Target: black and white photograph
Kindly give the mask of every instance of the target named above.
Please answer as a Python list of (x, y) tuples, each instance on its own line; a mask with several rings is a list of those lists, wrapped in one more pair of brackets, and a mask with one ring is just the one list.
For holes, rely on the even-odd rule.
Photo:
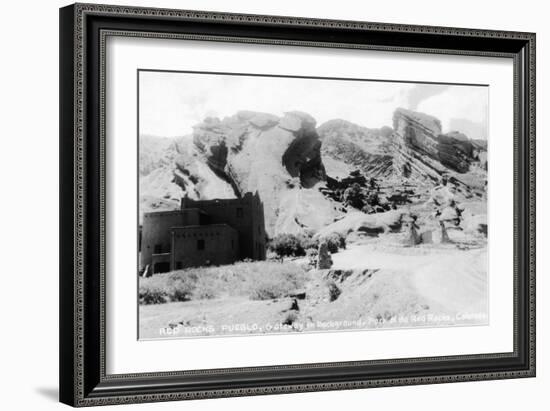
[(545, 176), (550, 176), (550, 122), (544, 119), (550, 108), (550, 26), (543, 2), (532, 0), (509, 4), (494, 0), (361, 2), (348, 0), (334, 2), (231, 0), (91, 0), (83, 2), (29, 0), (3, 3), (1, 85), (3, 106), (1, 159), (2, 329), (0, 411), (54, 411), (83, 407), (100, 410), (197, 411), (536, 411), (548, 409), (550, 356), (544, 353), (550, 339), (550, 297), (550, 235), (550, 191)]
[(452, 84), (340, 78), (291, 77), (260, 74), (167, 71), (140, 69), (138, 73), (138, 233), (137, 258), (139, 339), (158, 339), (434, 327), (487, 325), (490, 321), (488, 289), (488, 200), (491, 186), (488, 180), (488, 113), (490, 89), (487, 84)]

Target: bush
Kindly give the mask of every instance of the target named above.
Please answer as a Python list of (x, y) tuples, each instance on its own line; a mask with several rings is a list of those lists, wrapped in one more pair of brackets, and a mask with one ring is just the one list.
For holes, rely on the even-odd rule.
[(154, 304), (158, 304), (167, 302), (168, 297), (166, 293), (162, 288), (153, 286), (141, 285), (140, 283), (139, 292), (139, 303), (143, 305)]
[(196, 287), (197, 275), (194, 271), (177, 271), (171, 273), (154, 275), (148, 278), (140, 278), (139, 295), (140, 304), (156, 304), (177, 301), (186, 301), (191, 300)]
[(319, 246), (319, 241), (318, 239), (311, 236), (306, 235), (302, 235), (298, 237), (303, 249), (306, 250), (306, 255), (308, 254), (308, 250), (317, 250)]
[(188, 275), (181, 275), (177, 272), (173, 273), (175, 274), (170, 275), (167, 286), (169, 290), (170, 296), (170, 301), (188, 301), (192, 299), (196, 286), (197, 278), (196, 274), (192, 272), (190, 273), (184, 273)]
[(328, 249), (332, 254), (337, 253), (339, 249), (345, 249), (346, 247), (346, 237), (343, 235), (339, 233), (335, 232), (333, 232), (324, 237), (323, 238), (322, 240), (326, 242), (328, 247)]
[(305, 251), (303, 247), (301, 239), (297, 236), (293, 234), (279, 234), (271, 240), (269, 244), (269, 248), (276, 253), (279, 257), (290, 256), (301, 256), (305, 255)]
[(318, 240), (314, 238), (310, 235), (304, 234), (297, 235), (284, 233), (286, 234), (279, 234), (270, 241), (269, 246), (269, 250), (275, 253), (280, 257), (294, 256), (294, 257), (307, 255), (307, 249), (314, 249), (318, 248)]

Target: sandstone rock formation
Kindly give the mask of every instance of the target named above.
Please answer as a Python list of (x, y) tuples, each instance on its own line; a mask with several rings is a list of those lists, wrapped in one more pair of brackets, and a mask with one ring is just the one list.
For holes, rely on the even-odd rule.
[(330, 177), (344, 177), (354, 170), (360, 170), (370, 176), (387, 177), (393, 172), (392, 167), (393, 162), (392, 147), (393, 136), (391, 128), (387, 127), (380, 129), (369, 129), (344, 120), (332, 120), (322, 124), (317, 130), (322, 141), (322, 149), (323, 161), (327, 166)]
[[(487, 149), (478, 141), (470, 140), (466, 135), (455, 131), (443, 134), (440, 121), (434, 117), (426, 114), (400, 108), (394, 112), (393, 121), (394, 130), (399, 139), (402, 147), (411, 152), (426, 154), (431, 160), (435, 160), (445, 167), (458, 173), (466, 173), (470, 170), (472, 163), (480, 162), (479, 153)], [(440, 167), (426, 161), (427, 166), (440, 174)], [(413, 157), (418, 158), (413, 153)]]
[(194, 145), (205, 159), (209, 167), (222, 179), (232, 186), (237, 196), (242, 195), (247, 192), (258, 192), (263, 201), (267, 232), (272, 236), (281, 232), (298, 233), (307, 228), (315, 230), (331, 222), (339, 214), (338, 205), (326, 199), (315, 187), (325, 182), (326, 176), (320, 152), (321, 142), (315, 128), (316, 122), (310, 115), (300, 112), (288, 112), (281, 118), (269, 114), (246, 111), (224, 119), (209, 118), (194, 128), (193, 139)]
[(181, 198), (185, 194), (194, 199), (234, 198), (235, 194), (230, 184), (217, 176), (213, 170), (209, 167), (192, 142), (189, 136), (173, 139), (148, 136), (140, 136), (139, 171), (140, 220), (144, 212), (151, 211), (173, 210), (179, 208)]
[(258, 192), (263, 202), (267, 234), (272, 237), (280, 233), (317, 233), (349, 216), (367, 235), (377, 235), (388, 230), (389, 225), (357, 217), (354, 212), (362, 211), (361, 215), (380, 213), (386, 215), (390, 210), (421, 202), (434, 186), (439, 184), (444, 174), (456, 188), (461, 199), (482, 199), (486, 192), (487, 145), (485, 140), (472, 140), (460, 132), (442, 133), (440, 121), (432, 116), (399, 108), (394, 113), (392, 128), (369, 129), (344, 120), (331, 120), (317, 127), (315, 119), (307, 113), (291, 111), (281, 116), (244, 110), (223, 119), (209, 117), (195, 126), (191, 135), (173, 139), (156, 138), (146, 136), (140, 137), (140, 212), (177, 208), (181, 197), (185, 195), (193, 199), (232, 198), (241, 196), (247, 192)]
[(386, 212), (375, 214), (367, 214), (357, 211), (348, 213), (346, 216), (320, 230), (315, 236), (317, 238), (324, 238), (328, 236), (332, 233), (336, 233), (345, 236), (353, 232), (359, 233), (362, 235), (375, 237), (383, 233), (400, 231), (402, 227), (404, 212), (399, 210), (392, 210)]
[(173, 139), (150, 136), (145, 135), (140, 137), (139, 164), (139, 173), (140, 219), (144, 212), (156, 210), (170, 210), (178, 207), (180, 196), (181, 198), (181, 189), (178, 185), (174, 183), (173, 175), (175, 159), (178, 155), (177, 144)]

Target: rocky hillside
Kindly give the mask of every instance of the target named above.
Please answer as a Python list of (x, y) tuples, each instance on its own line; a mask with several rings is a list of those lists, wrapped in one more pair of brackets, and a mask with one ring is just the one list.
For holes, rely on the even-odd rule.
[(486, 141), (472, 140), (460, 132), (454, 131), (442, 135), (441, 122), (434, 117), (426, 114), (399, 108), (394, 112), (393, 123), (396, 144), (395, 155), (395, 167), (402, 176), (412, 181), (424, 181), (429, 180), (433, 183), (437, 183), (443, 174), (447, 175), (456, 185), (459, 192), (463, 193), (468, 198), (473, 195), (480, 197), (485, 193), (487, 176), (487, 151)]
[(299, 232), (307, 228), (316, 230), (330, 223), (341, 214), (339, 204), (327, 199), (317, 188), (326, 181), (326, 174), (320, 152), (321, 144), (314, 119), (309, 114), (298, 112), (289, 112), (280, 118), (269, 114), (243, 111), (222, 120), (209, 118), (194, 128), (193, 142), (199, 154), (220, 179), (231, 185), (236, 195), (241, 195), (247, 192), (258, 192), (264, 204), (267, 232), (272, 235), (282, 232)]
[(318, 132), (322, 141), (322, 150), (323, 160), (330, 172), (331, 177), (343, 178), (349, 175), (353, 170), (360, 170), (369, 176), (374, 175), (378, 177), (387, 177), (392, 174), (393, 155), (392, 150), (394, 136), (393, 131), (389, 126), (379, 129), (369, 129), (344, 120), (330, 120), (319, 127)]
[(486, 141), (469, 139), (464, 134), (455, 131), (442, 135), (440, 120), (426, 114), (399, 108), (394, 112), (393, 128), (370, 129), (342, 120), (332, 120), (322, 125), (317, 129), (323, 143), (322, 150), (324, 163), (332, 165), (335, 171), (328, 167), (328, 174), (338, 178), (343, 172), (346, 176), (351, 170), (358, 169), (370, 177), (394, 180), (400, 180), (404, 177), (419, 182), (438, 182), (443, 174), (449, 174), (460, 180), (460, 176), (486, 167)]
[(410, 154), (414, 154), (417, 159), (419, 155), (424, 155), (438, 163), (429, 165), (439, 174), (443, 167), (461, 174), (468, 173), (476, 165), (481, 162), (486, 164), (486, 157), (480, 159), (480, 152), (486, 152), (486, 142), (478, 140), (471, 140), (465, 135), (457, 131), (453, 131), (446, 134), (442, 134), (441, 124), (439, 120), (429, 115), (399, 108), (393, 113), (394, 130), (398, 137), (399, 145)]
[(156, 137), (146, 135), (140, 137), (139, 146), (139, 175), (140, 217), (143, 211), (160, 210), (167, 210), (176, 208), (179, 202), (181, 195), (181, 189), (173, 180), (175, 159), (178, 155), (178, 149), (176, 141), (173, 139)]
[[(144, 136), (140, 140), (140, 211), (176, 208), (183, 194), (195, 199), (230, 198), (249, 192), (258, 192), (264, 204), (267, 233), (272, 236), (284, 232), (297, 233), (307, 230), (316, 232), (343, 217), (348, 211), (381, 212), (408, 202), (417, 201), (447, 174), (465, 198), (481, 197), (485, 194), (486, 170), (486, 141), (471, 140), (460, 132), (442, 133), (440, 122), (435, 117), (399, 108), (394, 113), (393, 128), (370, 129), (342, 120), (331, 120), (318, 127), (314, 118), (303, 112), (287, 112), (281, 117), (265, 113), (242, 111), (225, 119), (208, 118), (195, 126), (192, 135), (171, 140)], [(376, 192), (374, 205), (365, 199), (374, 188)]]

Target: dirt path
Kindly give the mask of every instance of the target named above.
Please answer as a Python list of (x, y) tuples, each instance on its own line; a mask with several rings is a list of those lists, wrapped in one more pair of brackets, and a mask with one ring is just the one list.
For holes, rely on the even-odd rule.
[[(165, 338), (218, 335), (256, 334), (299, 331), (300, 324), (312, 323), (322, 327), (311, 331), (323, 331), (354, 328), (358, 329), (469, 324), (487, 323), (487, 261), (485, 248), (462, 250), (453, 245), (435, 245), (407, 248), (400, 245), (374, 242), (351, 245), (332, 256), (334, 263), (332, 270), (340, 270), (339, 274), (329, 274), (328, 270), (311, 270), (304, 291), (306, 296), (295, 301), (291, 296), (272, 300), (254, 301), (244, 297), (236, 297), (140, 306), (140, 338)], [(455, 316), (470, 313), (482, 316), (457, 320)], [(330, 322), (326, 329), (322, 326)], [(350, 326), (349, 321), (356, 322)]]
[(408, 273), (408, 281), (415, 288), (419, 295), (429, 301), (435, 302), (449, 311), (457, 312), (461, 311), (483, 312), (487, 310), (487, 265), (486, 248), (462, 250), (453, 245), (434, 247), (424, 247), (409, 248), (386, 246), (381, 247), (373, 244), (352, 246), (348, 249), (333, 255), (334, 269), (379, 269), (383, 271), (404, 272)]

